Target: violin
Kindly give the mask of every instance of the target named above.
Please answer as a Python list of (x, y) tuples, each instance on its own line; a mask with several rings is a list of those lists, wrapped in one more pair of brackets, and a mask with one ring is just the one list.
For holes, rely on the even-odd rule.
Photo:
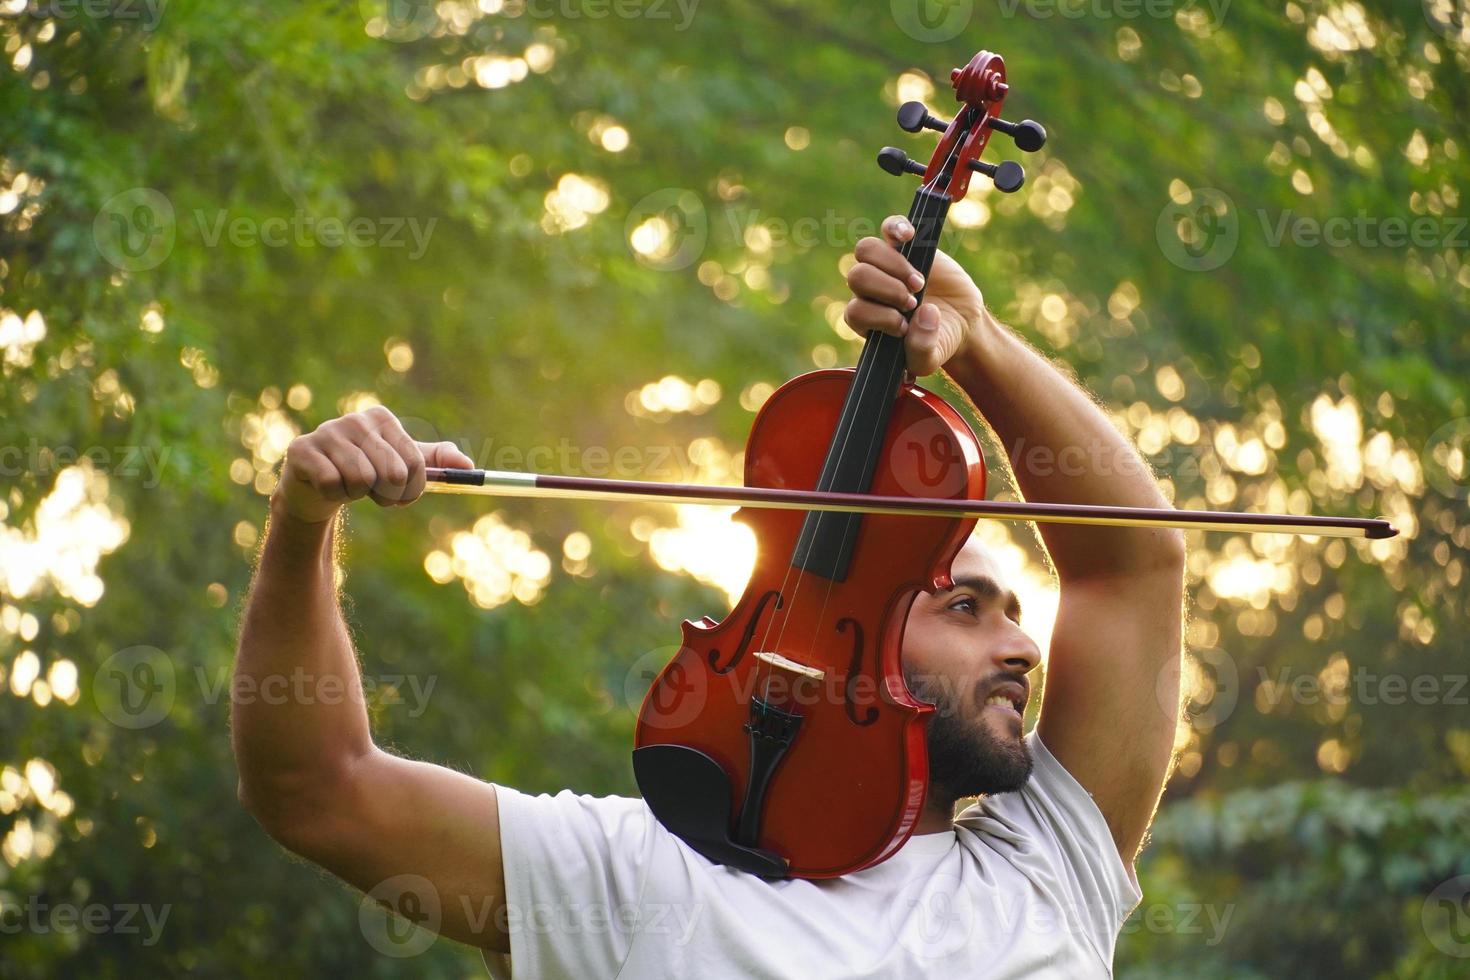
[[(973, 517), (916, 518), (911, 516), (769, 509), (742, 516), (757, 537), (757, 563), (743, 594), (724, 621), (685, 622), (681, 649), (654, 681), (641, 707), (635, 735), (634, 773), (647, 805), (668, 829), (709, 859), (764, 876), (818, 878), (842, 875), (881, 862), (905, 842), (919, 819), (928, 781), (925, 720), (934, 708), (907, 690), (899, 657), (908, 612), (919, 590), (950, 587), (950, 565), (975, 525)], [(978, 438), (959, 411), (906, 376), (903, 339), (869, 332), (856, 368), (820, 370), (797, 377), (776, 390), (757, 414), (745, 449), (746, 486), (954, 500), (984, 497), (987, 474)], [(924, 174), (907, 216), (916, 233), (901, 251), (919, 273), (928, 277), (949, 208), (965, 196), (972, 173), (985, 173), (1004, 191), (1015, 191), (1024, 179), (1017, 164), (980, 162), (1008, 90), (1000, 55), (982, 51), (951, 77), (961, 110), (948, 125), (935, 120), (919, 102), (900, 110), (900, 124), (908, 129), (937, 128), (944, 133), (926, 168), (892, 147), (882, 150), (879, 163), (892, 174)], [(1027, 136), (1045, 135), (1030, 121), (1014, 128)]]
[[(724, 620), (685, 621), (680, 649), (652, 683), (639, 712), (632, 759), (636, 781), (648, 807), (667, 829), (711, 861), (770, 878), (839, 876), (879, 863), (905, 844), (922, 813), (928, 782), (926, 723), (934, 708), (907, 689), (900, 654), (908, 612), (919, 591), (952, 587), (951, 564), (980, 517), (1124, 525), (1155, 525), (1386, 537), (1397, 532), (1380, 520), (985, 501), (987, 473), (978, 439), (961, 413), (906, 374), (903, 339), (876, 330), (867, 335), (856, 367), (802, 374), (776, 390), (757, 413), (745, 449), (744, 488), (672, 485), (475, 470), (430, 469), (428, 490), (743, 504), (739, 515), (757, 537), (757, 563), (744, 592)], [(1020, 164), (980, 160), (993, 132), (1001, 132), (1027, 153), (1045, 144), (1045, 130), (1033, 120), (1011, 123), (999, 116), (1009, 89), (1003, 57), (984, 50), (950, 76), (959, 111), (947, 124), (913, 101), (897, 112), (902, 129), (943, 133), (926, 166), (887, 146), (877, 157), (884, 171), (923, 177), (907, 214), (916, 234), (899, 250), (927, 281), (950, 206), (965, 197), (973, 174), (985, 175), (1001, 192), (1015, 192), (1026, 180)]]

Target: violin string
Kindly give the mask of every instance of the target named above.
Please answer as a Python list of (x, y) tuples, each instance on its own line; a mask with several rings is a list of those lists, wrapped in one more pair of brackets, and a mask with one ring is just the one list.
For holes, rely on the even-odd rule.
[[(951, 173), (951, 165), (962, 148), (964, 140), (957, 138), (943, 164), (932, 179), (921, 185), (921, 191), (932, 191), (938, 188), (940, 180)], [(805, 568), (797, 571), (797, 581), (787, 608), (777, 640), (778, 647), (784, 643), (785, 632), (803, 583)], [(887, 430), (876, 428), (868, 434), (868, 446), (864, 457), (865, 463), (870, 463)], [(931, 202), (926, 199), (921, 201), (911, 220), (916, 232), (934, 212), (930, 210)], [(829, 580), (816, 621), (819, 629), (835, 585), (835, 581)], [(862, 401), (876, 371), (869, 370), (863, 378), (857, 396), (857, 401)], [(843, 548), (854, 531), (856, 521), (849, 521), (844, 528)], [(830, 515), (818, 513), (812, 537), (814, 541), (822, 526), (822, 522)], [(850, 427), (842, 436), (844, 443), (839, 452), (839, 456), (847, 451), (847, 442), (855, 437)], [(774, 615), (763, 638), (763, 644), (768, 640), (770, 629), (776, 624)], [(968, 127), (962, 127), (961, 131), (968, 137)], [(811, 639), (814, 646), (818, 638), (815, 634)], [(970, 107), (966, 106), (961, 112), (970, 112)], [(758, 674), (757, 685), (762, 682)], [(791, 570), (788, 566), (787, 581)], [(783, 592), (787, 584), (783, 580)]]
[[(891, 425), (891, 420), (888, 426), (874, 428), (868, 434), (868, 443), (864, 456), (864, 471), (868, 469), (885, 440)], [(957, 138), (944, 164), (936, 174), (932, 184), (921, 185), (921, 190), (937, 190), (940, 180), (949, 174), (949, 180), (954, 179), (951, 168), (963, 145), (963, 140)], [(914, 220), (915, 236), (911, 241), (916, 245), (920, 244), (918, 235), (926, 220), (938, 212), (941, 205), (936, 204), (933, 211), (927, 211), (929, 201), (921, 203)], [(835, 584), (829, 580), (816, 621), (820, 624), (824, 618)], [(844, 529), (844, 549), (849, 538), (856, 533), (857, 521), (849, 521)], [(970, 128), (967, 124), (960, 129), (967, 138)], [(966, 106), (960, 111), (971, 112), (970, 106)], [(937, 252), (938, 242), (936, 233), (934, 245)], [(919, 309), (917, 305), (909, 318)], [(813, 644), (818, 639), (814, 635)]]
[[(971, 114), (968, 123), (960, 128), (963, 138), (957, 137), (944, 162), (932, 179), (921, 184), (920, 193), (938, 189), (941, 179), (953, 179), (952, 166), (974, 124), (972, 106), (965, 105), (960, 112)], [(781, 618), (781, 629), (777, 636), (777, 647), (781, 646), (805, 578), (805, 567), (796, 568), (796, 582)], [(938, 209), (926, 198), (921, 200), (910, 221), (915, 229), (915, 244), (919, 230)], [(889, 427), (875, 427), (869, 434), (864, 458), (866, 472)], [(762, 659), (756, 669), (756, 682), (751, 692), (760, 689), (763, 697), (768, 696), (770, 680), (775, 668)], [(819, 632), (835, 586), (835, 581), (828, 579), (816, 621)], [(856, 397), (858, 402), (863, 401), (876, 370), (869, 369), (863, 378)], [(848, 520), (843, 530), (842, 551), (856, 531), (858, 520)], [(809, 545), (814, 544), (825, 520), (829, 515), (818, 511)], [(767, 645), (778, 616), (773, 614), (760, 641), (763, 648)], [(847, 452), (847, 444), (856, 437), (851, 427), (842, 434), (843, 444), (838, 451), (839, 457)], [(781, 593), (785, 593), (795, 563), (791, 563), (783, 579)], [(811, 636), (811, 646), (815, 646), (819, 635)]]

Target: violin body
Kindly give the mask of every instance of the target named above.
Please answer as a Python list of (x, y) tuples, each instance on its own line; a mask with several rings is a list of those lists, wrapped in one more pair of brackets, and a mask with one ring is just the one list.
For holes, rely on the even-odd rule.
[[(933, 707), (913, 697), (903, 680), (900, 653), (908, 611), (919, 590), (948, 586), (950, 564), (974, 526), (974, 519), (931, 520), (906, 516), (864, 515), (858, 528), (846, 578), (836, 582), (792, 564), (806, 514), (787, 510), (750, 510), (737, 515), (753, 529), (759, 544), (756, 566), (744, 593), (726, 619), (683, 623), (683, 646), (654, 682), (643, 703), (636, 733), (636, 746), (673, 745), (695, 749), (714, 761), (728, 776), (728, 812), (745, 820), (754, 758), (749, 730), (754, 696), (801, 716), (800, 727), (765, 786), (756, 836), (744, 845), (780, 855), (790, 876), (830, 878), (882, 861), (906, 840), (924, 804), (927, 783), (926, 720)], [(978, 441), (964, 418), (940, 397), (906, 382), (899, 389), (870, 486), (872, 493), (961, 499), (984, 497), (986, 473)], [(746, 485), (814, 490), (855, 374), (850, 368), (801, 375), (773, 393), (755, 420), (746, 450)], [(759, 653), (772, 654), (821, 673), (820, 678), (777, 665)]]
[[(975, 517), (919, 518), (909, 515), (754, 509), (740, 512), (757, 538), (757, 564), (743, 595), (724, 621), (685, 622), (680, 650), (654, 681), (644, 701), (635, 733), (634, 773), (647, 806), (667, 829), (710, 860), (769, 877), (833, 877), (867, 867), (891, 855), (911, 834), (923, 807), (928, 783), (927, 719), (934, 709), (911, 694), (902, 673), (902, 642), (909, 610), (919, 590), (950, 586), (950, 564), (973, 528)], [(878, 331), (867, 335), (857, 368), (809, 373), (782, 385), (759, 411), (746, 446), (745, 477), (747, 487), (954, 500), (984, 498), (986, 474), (980, 447), (966, 420), (943, 399), (910, 383), (902, 338)], [(1045, 132), (1030, 120), (1014, 125), (997, 116), (1008, 88), (1003, 59), (983, 50), (950, 77), (961, 110), (951, 123), (936, 119), (918, 102), (900, 108), (898, 124), (911, 133), (930, 128), (944, 132), (927, 168), (890, 146), (877, 159), (889, 173), (923, 175), (908, 215), (915, 232), (900, 250), (920, 275), (929, 275), (950, 205), (963, 197), (973, 173), (988, 175), (1003, 193), (1019, 188), (1025, 176), (1016, 163), (986, 164), (979, 159), (993, 130), (1015, 135), (1019, 145), (1039, 146)]]

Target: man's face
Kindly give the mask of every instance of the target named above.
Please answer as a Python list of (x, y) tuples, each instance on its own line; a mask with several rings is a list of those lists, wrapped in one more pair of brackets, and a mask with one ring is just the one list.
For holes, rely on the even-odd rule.
[(957, 555), (952, 567), (953, 589), (921, 594), (915, 600), (907, 622), (903, 652), (904, 675), (913, 694), (936, 705), (929, 722), (930, 799), (944, 807), (963, 797), (1018, 790), (1029, 776), (1032, 763), (1022, 737), (1022, 713), (1031, 693), (1028, 675), (1041, 660), (1037, 646), (1019, 627), (1020, 605), (990, 558), (972, 538)]

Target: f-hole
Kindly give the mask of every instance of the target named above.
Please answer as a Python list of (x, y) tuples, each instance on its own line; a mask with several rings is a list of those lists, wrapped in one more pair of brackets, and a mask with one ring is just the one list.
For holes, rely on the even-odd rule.
[[(836, 632), (847, 633), (850, 626), (853, 636), (853, 646), (844, 687), (844, 708), (851, 722), (861, 727), (865, 727), (875, 723), (879, 715), (878, 707), (869, 705), (860, 718), (853, 690), (861, 676), (864, 647), (862, 626), (851, 617), (844, 617), (836, 623)], [(876, 675), (876, 662), (874, 667)]]
[(783, 601), (779, 591), (772, 590), (762, 595), (753, 613), (748, 620), (739, 644), (729, 662), (722, 667), (718, 664), (722, 653), (715, 647), (708, 652), (708, 662), (716, 674), (725, 675), (738, 664), (750, 647), (755, 632), (767, 605), (773, 601), (777, 610), (782, 609)]

